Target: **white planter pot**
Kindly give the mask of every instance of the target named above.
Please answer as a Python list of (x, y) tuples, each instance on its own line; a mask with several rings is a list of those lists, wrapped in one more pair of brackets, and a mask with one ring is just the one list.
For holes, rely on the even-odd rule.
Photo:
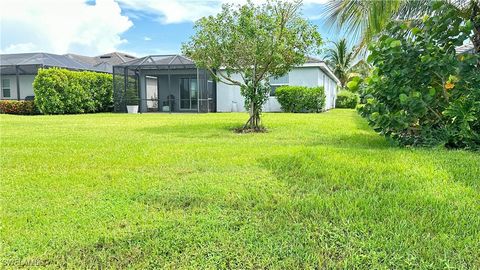
[(134, 114), (138, 113), (138, 110), (139, 106), (137, 105), (127, 105), (127, 112), (130, 113), (134, 113)]

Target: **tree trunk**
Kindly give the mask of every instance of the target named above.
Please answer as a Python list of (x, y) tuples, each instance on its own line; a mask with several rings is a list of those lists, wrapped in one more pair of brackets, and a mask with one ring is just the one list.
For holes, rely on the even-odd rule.
[(247, 122), (245, 124), (243, 128), (245, 130), (251, 130), (258, 131), (261, 129), (260, 126), (261, 123), (260, 118), (260, 114), (258, 106), (252, 100), (250, 104), (251, 104), (249, 112), (249, 118)]

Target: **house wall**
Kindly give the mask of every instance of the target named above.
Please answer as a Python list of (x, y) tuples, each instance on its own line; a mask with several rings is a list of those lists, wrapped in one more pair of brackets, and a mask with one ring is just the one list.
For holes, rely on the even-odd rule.
[(335, 108), (336, 92), (337, 85), (335, 81), (324, 73), (322, 70), (321, 73), (319, 77), (319, 85), (321, 86), (323, 85), (325, 89), (325, 94), (326, 98), (325, 105), (325, 109), (328, 110), (334, 108)]
[[(33, 86), (34, 85), (32, 85), (36, 75), (19, 75), (20, 93), (20, 99), (25, 99), (26, 96), (30, 96), (34, 95)], [(3, 97), (3, 93), (0, 93), (0, 98), (3, 99), (11, 99), (16, 100), (17, 98), (17, 89), (16, 76), (14, 75), (3, 75), (2, 74), (1, 79), (9, 79), (10, 81), (11, 97), (9, 98), (5, 98)]]
[[(328, 110), (334, 108), (336, 96), (336, 83), (333, 79), (326, 75), (324, 71), (319, 67), (299, 67), (291, 70), (288, 75), (289, 79), (289, 85), (296, 86), (304, 86), (309, 87), (324, 86), (325, 89), (326, 101), (325, 109)], [(240, 87), (228, 85), (224, 83), (220, 82), (217, 85), (217, 112), (233, 112), (238, 111), (242, 112), (246, 111), (244, 105), (244, 99), (240, 92)], [(281, 112), (281, 107), (275, 96), (270, 96), (264, 106), (263, 110), (266, 112)], [(230, 77), (235, 80), (241, 81), (241, 77), (237, 74), (234, 74)]]

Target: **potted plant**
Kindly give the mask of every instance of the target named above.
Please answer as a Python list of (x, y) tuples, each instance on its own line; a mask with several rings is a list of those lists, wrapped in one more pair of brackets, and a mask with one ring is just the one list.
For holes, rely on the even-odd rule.
[(140, 100), (137, 93), (136, 89), (132, 88), (128, 89), (127, 88), (126, 96), (127, 112), (130, 113), (138, 113), (139, 106), (139, 102)]

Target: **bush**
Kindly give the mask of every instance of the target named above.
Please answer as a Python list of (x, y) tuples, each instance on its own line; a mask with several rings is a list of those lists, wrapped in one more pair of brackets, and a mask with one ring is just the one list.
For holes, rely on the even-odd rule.
[(448, 6), (434, 2), (435, 16), (425, 16), (419, 26), (409, 22), (389, 24), (384, 34), (379, 37), (377, 42), (371, 45), (368, 59), (374, 66), (371, 76), (366, 78), (363, 86), (362, 101), (366, 104), (359, 105), (359, 111), (375, 130), (403, 145), (433, 146), (438, 145), (455, 148), (480, 149), (480, 74), (477, 66), (480, 60), (479, 55), (469, 54), (457, 56), (455, 48), (472, 36), (472, 23), (463, 19), (456, 11)]
[(39, 69), (38, 74), (35, 78), (33, 85), (34, 89), (36, 103), (40, 111), (45, 114), (69, 114), (110, 111), (113, 105), (113, 92), (112, 75), (86, 71), (72, 71), (64, 69), (51, 68), (49, 69)]
[(276, 97), (280, 104), (284, 112), (320, 112), (323, 110), (325, 103), (325, 99), (326, 99), (323, 87), (315, 87), (311, 88), (300, 86), (283, 86), (276, 89)]
[(353, 93), (349, 91), (343, 90), (345, 91), (341, 91), (337, 96), (336, 101), (336, 108), (356, 108), (357, 105), (359, 101), (359, 96), (355, 93)]
[(29, 115), (39, 114), (39, 110), (38, 109), (35, 105), (34, 101), (27, 101), (7, 100), (0, 100), (0, 113), (8, 114)]

